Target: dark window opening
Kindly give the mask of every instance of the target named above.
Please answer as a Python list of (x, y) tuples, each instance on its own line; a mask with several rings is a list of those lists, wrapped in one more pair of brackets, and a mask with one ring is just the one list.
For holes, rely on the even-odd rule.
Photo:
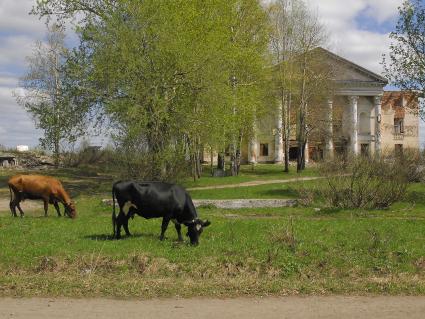
[(398, 107), (402, 107), (403, 105), (403, 97), (401, 97), (397, 98), (394, 102), (394, 106)]
[(403, 155), (403, 144), (395, 144), (395, 154), (396, 156), (400, 156)]
[(369, 149), (369, 144), (361, 144), (361, 155), (364, 156), (368, 156), (370, 155), (369, 151), (370, 147)]
[(394, 134), (403, 134), (404, 132), (404, 119), (402, 118), (395, 118), (394, 121)]
[(268, 144), (264, 144), (260, 143), (260, 156), (267, 156), (269, 155), (268, 148)]
[(297, 160), (298, 151), (298, 147), (290, 147), (289, 152), (289, 159), (290, 161), (294, 161)]

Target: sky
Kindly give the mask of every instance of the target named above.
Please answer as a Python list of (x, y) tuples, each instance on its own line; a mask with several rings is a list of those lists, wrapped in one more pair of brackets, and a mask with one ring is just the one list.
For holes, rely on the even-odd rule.
[[(16, 102), (11, 92), (18, 90), (18, 80), (25, 72), (27, 66), (25, 57), (31, 55), (34, 44), (37, 40), (42, 40), (45, 35), (45, 23), (34, 16), (27, 15), (36, 0), (0, 0), (0, 145), (11, 147), (22, 144), (34, 147), (38, 145), (38, 140), (42, 133), (36, 129), (33, 121)], [(383, 54), (387, 53), (390, 41), (388, 35), (395, 27), (398, 12), (397, 8), (403, 0), (304, 0), (327, 29), (329, 34), (329, 49), (339, 55), (376, 73), (381, 73), (382, 69), (381, 63)], [(425, 140), (425, 129), (421, 129), (421, 145)]]

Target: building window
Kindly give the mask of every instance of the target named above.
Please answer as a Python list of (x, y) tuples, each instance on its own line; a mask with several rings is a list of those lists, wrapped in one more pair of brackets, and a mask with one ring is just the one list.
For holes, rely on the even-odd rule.
[(359, 118), (359, 133), (365, 135), (366, 135), (370, 134), (371, 130), (370, 129), (370, 118), (366, 112), (361, 112)]
[(361, 155), (364, 156), (369, 156), (370, 152), (369, 154), (369, 144), (361, 144)]
[(260, 156), (267, 156), (269, 155), (268, 148), (268, 144), (264, 143), (266, 144), (260, 143)]
[(394, 121), (394, 134), (403, 134), (404, 132), (404, 119), (402, 118), (395, 118)]
[(403, 155), (403, 144), (395, 144), (395, 154), (396, 156), (400, 156)]

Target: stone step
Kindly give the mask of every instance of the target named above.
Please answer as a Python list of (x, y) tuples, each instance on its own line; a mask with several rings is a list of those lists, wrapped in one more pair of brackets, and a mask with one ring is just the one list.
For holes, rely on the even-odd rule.
[[(276, 207), (274, 208), (283, 207), (294, 207), (298, 203), (296, 199), (234, 199), (218, 200), (200, 199), (193, 200), (195, 207), (213, 207), (227, 209), (253, 208)], [(112, 206), (112, 199), (103, 199), (102, 202), (107, 205)]]

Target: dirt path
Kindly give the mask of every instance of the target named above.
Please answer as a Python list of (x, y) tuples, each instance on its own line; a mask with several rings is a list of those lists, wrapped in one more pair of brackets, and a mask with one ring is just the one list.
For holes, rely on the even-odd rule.
[(262, 185), (269, 184), (288, 183), (292, 182), (307, 181), (319, 179), (321, 179), (324, 177), (303, 177), (301, 178), (282, 179), (268, 180), (258, 180), (240, 183), (234, 184), (217, 185), (200, 187), (187, 188), (188, 191), (197, 190), (218, 189), (230, 188), (239, 187), (245, 187)]
[(194, 319), (204, 318), (209, 319), (262, 318), (260, 319), (277, 318), (282, 319), (289, 318), (294, 319), (301, 318), (305, 319), (314, 318), (371, 318), (378, 319), (403, 318), (415, 319), (424, 318), (425, 310), (425, 297), (382, 297), (302, 297), (260, 298), (214, 299), (172, 299), (143, 301), (129, 300), (97, 299), (42, 299), (38, 298), (24, 299), (14, 299), (8, 298), (0, 299), (0, 318), (31, 318), (35, 319), (66, 318), (78, 319), (87, 318), (139, 318), (172, 319), (177, 318)]
[[(40, 214), (44, 214), (43, 205), (42, 201), (39, 201), (27, 200), (23, 202), (22, 201), (21, 206), (24, 212), (38, 210), (40, 211)], [(4, 213), (5, 212), (11, 213), (10, 212), (9, 208), (9, 204), (10, 200), (9, 197), (5, 198), (6, 197), (0, 197), (0, 212)], [(52, 205), (50, 205), (49, 209), (50, 213), (54, 213), (56, 214)], [(19, 214), (19, 212), (17, 209), (17, 214)]]

